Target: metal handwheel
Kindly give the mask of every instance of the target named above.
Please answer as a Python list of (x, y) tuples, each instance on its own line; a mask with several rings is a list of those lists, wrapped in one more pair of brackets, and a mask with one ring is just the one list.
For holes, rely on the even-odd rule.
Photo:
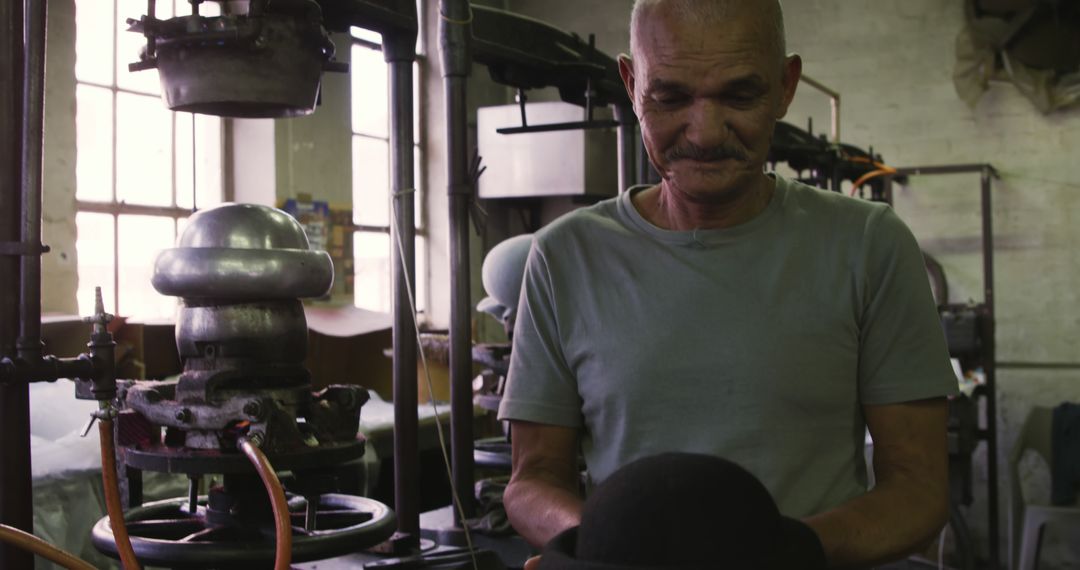
[[(206, 496), (200, 498), (196, 511), (192, 513), (187, 499), (172, 499), (150, 503), (128, 510), (124, 516), (136, 556), (143, 564), (168, 567), (231, 568), (247, 564), (272, 564), (275, 552), (273, 525), (268, 520), (266, 526), (257, 529), (249, 526), (211, 524), (208, 515)], [(298, 562), (322, 559), (358, 551), (381, 543), (391, 537), (396, 527), (396, 518), (392, 510), (380, 502), (357, 496), (337, 494), (323, 494), (318, 497), (318, 506), (312, 510), (304, 497), (289, 495), (289, 505), (293, 521), (293, 561)], [(112, 557), (118, 557), (112, 529), (106, 516), (97, 522), (92, 531), (92, 542), (97, 549)]]

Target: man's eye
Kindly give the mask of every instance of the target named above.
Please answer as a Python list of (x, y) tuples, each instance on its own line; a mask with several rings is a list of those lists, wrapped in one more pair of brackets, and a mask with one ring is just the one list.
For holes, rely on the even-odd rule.
[(672, 94), (663, 94), (654, 97), (654, 100), (661, 105), (669, 106), (681, 104), (687, 100), (686, 95)]
[(755, 93), (734, 93), (727, 98), (729, 102), (736, 105), (749, 105), (754, 103), (759, 97), (759, 95)]

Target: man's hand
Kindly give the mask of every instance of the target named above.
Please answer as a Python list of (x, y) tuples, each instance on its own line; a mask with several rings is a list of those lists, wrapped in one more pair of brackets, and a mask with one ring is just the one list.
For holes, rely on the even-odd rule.
[(516, 421), (512, 421), (512, 476), (504, 494), (504, 504), (510, 521), (516, 530), (534, 547), (540, 548), (558, 533), (580, 523), (582, 502), (579, 492), (578, 449), (578, 433), (577, 429)]
[(862, 568), (904, 557), (932, 539), (946, 523), (948, 510), (948, 475), (946, 431), (947, 405), (944, 397), (890, 405), (864, 406), (866, 421), (874, 443), (873, 463), (876, 483), (871, 491), (830, 511), (810, 517), (805, 520), (820, 536), (831, 568)]

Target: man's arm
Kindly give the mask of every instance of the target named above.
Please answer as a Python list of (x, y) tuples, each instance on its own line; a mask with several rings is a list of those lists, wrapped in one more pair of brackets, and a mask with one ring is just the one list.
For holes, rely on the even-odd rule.
[(862, 568), (901, 558), (930, 541), (946, 523), (948, 510), (948, 476), (946, 431), (947, 405), (944, 397), (897, 404), (864, 406), (865, 419), (874, 442), (873, 462), (876, 484), (871, 491), (830, 511), (804, 519), (820, 536), (831, 568)]
[(582, 502), (579, 490), (578, 447), (578, 429), (512, 420), (512, 476), (504, 494), (504, 504), (511, 524), (533, 546), (540, 548), (558, 533), (580, 523)]

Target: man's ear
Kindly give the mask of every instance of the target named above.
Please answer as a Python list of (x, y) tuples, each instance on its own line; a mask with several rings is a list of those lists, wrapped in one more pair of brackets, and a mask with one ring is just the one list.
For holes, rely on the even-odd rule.
[(802, 62), (801, 57), (797, 54), (793, 54), (786, 58), (781, 78), (782, 94), (781, 104), (778, 110), (777, 119), (783, 118), (787, 113), (790, 105), (795, 95), (802, 73)]
[(617, 58), (619, 67), (619, 72), (632, 105), (636, 108), (636, 103), (634, 87), (635, 85), (635, 79), (633, 67), (633, 61), (629, 55), (625, 54), (619, 54)]

